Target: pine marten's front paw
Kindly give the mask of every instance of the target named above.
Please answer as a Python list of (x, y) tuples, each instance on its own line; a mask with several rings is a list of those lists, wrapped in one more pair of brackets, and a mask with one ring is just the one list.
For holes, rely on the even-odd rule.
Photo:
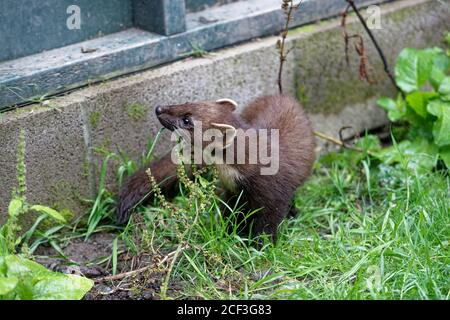
[(141, 169), (133, 175), (128, 178), (124, 183), (119, 192), (117, 205), (116, 212), (117, 221), (120, 225), (126, 223), (129, 219), (133, 209), (147, 197), (150, 192), (150, 186), (147, 175), (144, 169)]
[(119, 196), (116, 209), (116, 219), (118, 224), (123, 224), (127, 222), (128, 221), (131, 214), (131, 211), (135, 204), (135, 200), (133, 200), (137, 197), (131, 193), (129, 193), (129, 190), (122, 190), (119, 194)]
[(132, 200), (133, 196), (132, 195), (128, 193), (124, 194), (120, 193), (118, 201), (116, 211), (116, 219), (118, 224), (122, 224), (126, 223), (129, 219), (131, 212), (131, 210), (134, 205)]
[(143, 202), (150, 197), (152, 189), (149, 177), (147, 171), (149, 167), (152, 174), (154, 179), (164, 195), (171, 196), (176, 189), (177, 176), (176, 172), (177, 168), (177, 164), (172, 161), (170, 152), (168, 154), (161, 158), (152, 162), (150, 166), (142, 168), (125, 180), (119, 192), (116, 212), (117, 216), (117, 222), (122, 224), (127, 222), (134, 208), (139, 204)]

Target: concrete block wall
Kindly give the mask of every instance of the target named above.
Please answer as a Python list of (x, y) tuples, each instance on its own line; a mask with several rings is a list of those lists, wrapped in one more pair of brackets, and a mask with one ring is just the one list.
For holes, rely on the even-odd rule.
[[(260, 95), (277, 93), (276, 75), (278, 68), (278, 56), (275, 47), (276, 37), (268, 37), (218, 51), (204, 58), (189, 59), (78, 90), (65, 96), (5, 113), (0, 115), (0, 222), (4, 220), (12, 191), (16, 184), (16, 156), (19, 132), (22, 127), (26, 135), (27, 197), (29, 202), (52, 206), (59, 210), (66, 209), (77, 215), (86, 213), (88, 208), (81, 200), (95, 196), (98, 178), (98, 169), (104, 157), (95, 149), (122, 150), (135, 159), (144, 151), (149, 137), (154, 137), (160, 126), (154, 116), (155, 105), (173, 104), (196, 100), (213, 100), (221, 98), (232, 98), (242, 106)], [(378, 96), (395, 94), (382, 69), (371, 42), (365, 36), (367, 53), (371, 68), (370, 74), (376, 84), (370, 85), (359, 80), (356, 54), (351, 50), (351, 65), (347, 68), (339, 17), (296, 29), (290, 33), (288, 43), (293, 49), (285, 66), (284, 85), (286, 93), (296, 95), (305, 106), (316, 129), (335, 136), (341, 126), (349, 125), (358, 131), (382, 125), (386, 120), (384, 112), (374, 104)], [(382, 30), (375, 30), (375, 34), (384, 50), (392, 67), (400, 50), (405, 47), (427, 47), (440, 44), (444, 33), (450, 30), (450, 12), (447, 4), (434, 0), (403, 0), (382, 6)], [(353, 17), (348, 18), (349, 33), (365, 33)], [(160, 154), (169, 148), (167, 131), (157, 146), (156, 153)], [(109, 183), (114, 186), (116, 163), (110, 162)]]

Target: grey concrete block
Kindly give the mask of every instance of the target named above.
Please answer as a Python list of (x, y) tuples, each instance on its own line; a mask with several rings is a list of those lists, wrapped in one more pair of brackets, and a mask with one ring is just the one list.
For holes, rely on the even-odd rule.
[[(59, 210), (69, 210), (78, 215), (84, 212), (85, 207), (79, 199), (90, 198), (86, 161), (86, 151), (83, 130), (83, 121), (80, 110), (74, 105), (58, 108), (35, 106), (25, 108), (3, 116), (0, 120), (0, 141), (2, 153), (1, 159), (0, 174), (2, 182), (0, 186), (0, 218), (4, 217), (11, 197), (12, 191), (17, 185), (16, 175), (18, 139), (21, 128), (25, 130), (26, 147), (25, 152), (26, 176), (27, 191), (26, 195), (28, 203), (47, 205)], [(31, 217), (24, 217), (25, 221)]]

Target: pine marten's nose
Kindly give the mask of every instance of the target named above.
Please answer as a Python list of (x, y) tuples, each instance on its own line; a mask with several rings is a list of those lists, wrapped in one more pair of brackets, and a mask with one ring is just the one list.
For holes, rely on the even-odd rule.
[(164, 109), (160, 106), (157, 106), (155, 110), (156, 115), (158, 116), (162, 114), (163, 110)]

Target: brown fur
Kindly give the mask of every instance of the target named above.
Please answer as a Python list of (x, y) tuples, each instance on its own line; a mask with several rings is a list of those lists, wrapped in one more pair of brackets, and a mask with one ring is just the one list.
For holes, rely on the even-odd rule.
[[(315, 158), (314, 149), (314, 137), (310, 123), (303, 109), (296, 100), (287, 96), (277, 95), (258, 98), (247, 106), (239, 116), (233, 112), (235, 108), (230, 102), (208, 102), (190, 103), (160, 108), (156, 111), (160, 122), (169, 129), (180, 128), (192, 130), (194, 126), (183, 123), (183, 118), (187, 116), (196, 121), (202, 121), (203, 130), (211, 129), (214, 123), (226, 124), (246, 130), (250, 128), (261, 129), (279, 129), (279, 170), (277, 174), (264, 176), (260, 174), (261, 164), (232, 164), (216, 165), (231, 195), (242, 190), (244, 198), (250, 210), (262, 209), (252, 216), (252, 229), (255, 234), (268, 233), (276, 240), (277, 228), (283, 218), (289, 215), (295, 215), (295, 208), (291, 208), (291, 204), (295, 191), (310, 175)], [(118, 213), (119, 221), (123, 222), (127, 220), (131, 210), (142, 197), (150, 192), (148, 180), (144, 168), (126, 181), (119, 194)], [(169, 156), (151, 164), (152, 171), (157, 181), (161, 181), (169, 175), (173, 177), (163, 185), (166, 189), (170, 189), (176, 182), (175, 174), (176, 166), (170, 160)], [(270, 142), (267, 146), (258, 146), (270, 149)], [(230, 187), (230, 181), (236, 185)], [(233, 145), (236, 149), (236, 138)], [(247, 147), (247, 156), (249, 151)]]
[[(130, 177), (126, 179), (118, 195), (117, 216), (118, 223), (124, 223), (129, 220), (129, 216), (134, 207), (141, 202), (146, 200), (150, 194), (152, 187), (148, 176), (146, 172), (147, 168), (142, 168)], [(170, 153), (164, 157), (156, 161), (153, 161), (149, 166), (154, 177), (164, 194), (171, 194), (177, 181), (176, 170), (177, 166), (171, 160)]]

